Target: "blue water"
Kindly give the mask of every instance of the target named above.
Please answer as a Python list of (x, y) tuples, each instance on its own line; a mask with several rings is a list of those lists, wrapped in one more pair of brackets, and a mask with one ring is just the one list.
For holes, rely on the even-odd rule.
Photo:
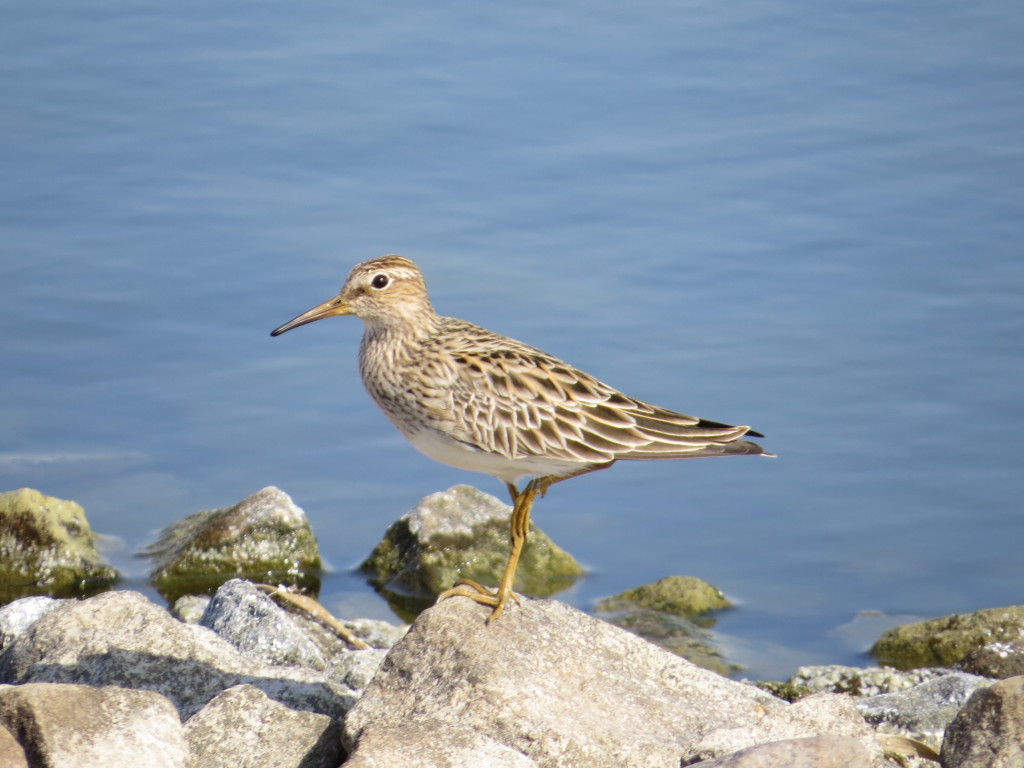
[(355, 368), (360, 322), (332, 319), (271, 340), (269, 330), (335, 293), (353, 263), (395, 251), (421, 263), (437, 307), (555, 353), (637, 397), (699, 416), (755, 426), (779, 459), (627, 464), (556, 487), (534, 511), (537, 523), (590, 567), (590, 575), (561, 598), (586, 609), (600, 596), (675, 573), (704, 577), (741, 602), (715, 628), (751, 677), (788, 675), (800, 662), (856, 663), (886, 620), (857, 617), (861, 611), (924, 617), (1021, 602), (1024, 386), (1024, 14), (1014, 2), (782, 3), (395, 3), (356, 7), (330, 2), (37, 1), (0, 8), (0, 490), (29, 486), (83, 503), (95, 530), (119, 539), (108, 555), (134, 588), (145, 588), (146, 563), (131, 555), (163, 526), (198, 509), (228, 505), (271, 483), (304, 507), (335, 570), (324, 582), (323, 601), (338, 612), (387, 616), (387, 608), (350, 568), (369, 552), (387, 525), (428, 493), (465, 481), (501, 495), (499, 482), (432, 463), (405, 443), (364, 394)]

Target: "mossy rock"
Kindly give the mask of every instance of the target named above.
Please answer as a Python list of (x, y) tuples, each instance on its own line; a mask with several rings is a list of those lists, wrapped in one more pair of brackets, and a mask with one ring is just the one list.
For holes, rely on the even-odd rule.
[(954, 615), (893, 627), (883, 633), (871, 649), (872, 656), (883, 664), (905, 670), (922, 667), (946, 667), (960, 661), (971, 652), (995, 642), (1016, 642), (1024, 635), (1024, 605), (982, 610), (974, 613)]
[[(509, 532), (511, 508), (492, 496), (470, 486), (460, 485), (427, 497), (388, 528), (382, 540), (360, 567), (402, 617), (408, 619), (430, 605), (436, 596), (460, 579), (471, 579), (485, 585), (495, 585), (499, 582), (509, 555)], [(530, 533), (521, 556), (514, 585), (516, 591), (536, 596), (549, 596), (571, 586), (585, 570), (572, 556), (552, 542), (548, 536), (531, 524)]]
[(244, 578), (252, 581), (295, 586), (308, 595), (319, 591), (322, 564), (315, 535), (303, 511), (282, 490), (271, 486), (258, 491), (232, 507), (197, 512), (167, 527), (156, 542), (139, 553), (156, 561), (150, 577), (160, 593), (171, 603), (186, 594), (210, 594), (230, 578)]
[(632, 607), (640, 607), (686, 618), (690, 618), (729, 608), (733, 605), (720, 589), (698, 578), (689, 576), (670, 576), (653, 583), (632, 588), (616, 595), (599, 601), (595, 607), (598, 612), (616, 611)]
[(43, 594), (61, 597), (90, 595), (108, 588), (116, 582), (119, 575), (96, 549), (96, 537), (89, 525), (82, 507), (73, 501), (47, 496), (37, 490), (26, 488), (0, 494), (0, 604), (30, 595)]
[(633, 607), (599, 614), (599, 618), (639, 636), (650, 642), (699, 666), (725, 676), (731, 676), (743, 671), (741, 666), (728, 662), (717, 646), (711, 633), (688, 619), (664, 612), (640, 607)]

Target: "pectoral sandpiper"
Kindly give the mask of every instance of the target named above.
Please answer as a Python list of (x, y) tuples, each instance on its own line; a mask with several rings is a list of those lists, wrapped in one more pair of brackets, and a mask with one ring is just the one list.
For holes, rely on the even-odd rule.
[[(512, 497), (511, 554), (496, 592), (465, 579), (438, 597), (464, 596), (493, 608), (490, 620), (498, 618), (510, 600), (517, 563), (528, 533), (532, 503), (554, 483), (610, 466), (617, 460), (678, 459), (766, 453), (760, 445), (739, 438), (743, 436), (764, 437), (746, 426), (733, 426), (681, 414), (636, 400), (562, 361), (528, 345), (434, 310), (421, 271), (412, 261), (392, 254), (357, 264), (337, 296), (281, 325), (270, 335), (275, 336), (302, 325), (333, 315), (356, 315), (366, 324), (359, 354), (360, 373), (366, 389), (388, 418), (415, 447), (433, 459), (463, 469), (485, 473), (504, 481)], [(514, 483), (531, 477), (521, 492)]]

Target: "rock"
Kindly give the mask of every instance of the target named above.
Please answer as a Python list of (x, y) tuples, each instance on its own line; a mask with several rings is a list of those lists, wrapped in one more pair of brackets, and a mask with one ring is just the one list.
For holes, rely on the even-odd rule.
[(200, 620), (205, 612), (211, 600), (211, 595), (189, 595), (180, 596), (172, 605), (171, 612), (173, 616), (183, 622), (197, 624)]
[(25, 633), (34, 622), (50, 611), (61, 605), (62, 601), (46, 596), (34, 596), (22, 598), (0, 608), (0, 652), (9, 646), (16, 638)]
[(20, 684), (32, 682), (80, 683), (95, 686), (108, 685), (156, 691), (166, 696), (177, 708), (183, 719), (187, 719), (223, 690), (243, 683), (253, 684), (273, 699), (295, 709), (326, 714), (339, 720), (354, 703), (356, 694), (341, 683), (309, 669), (268, 665), (239, 653), (234, 647), (207, 628), (178, 622), (167, 611), (134, 592), (116, 590), (81, 601), (68, 601), (39, 619), (0, 655), (0, 682)]
[(962, 659), (954, 665), (955, 668), (969, 673), (995, 679), (1002, 679), (1024, 675), (1024, 642), (992, 642), (970, 652)]
[[(386, 654), (386, 649), (352, 650), (339, 637), (316, 622), (285, 610), (250, 582), (235, 579), (224, 583), (210, 601), (199, 624), (213, 630), (246, 656), (266, 664), (281, 666), (301, 666), (319, 671), (341, 684), (357, 697), (369, 682)], [(374, 639), (381, 640), (387, 637), (381, 626), (384, 622), (358, 621), (347, 623), (364, 632)]]
[[(428, 496), (388, 528), (383, 539), (360, 567), (400, 615), (410, 619), (432, 603), (436, 595), (452, 586), (459, 578), (467, 578), (484, 584), (495, 585), (500, 581), (509, 553), (509, 531), (511, 508), (492, 496), (470, 486), (459, 485)], [(530, 533), (518, 567), (515, 584), (516, 591), (547, 597), (570, 586), (585, 571), (576, 560), (531, 523)]]
[(597, 614), (599, 618), (639, 636), (660, 647), (700, 666), (727, 677), (743, 670), (738, 666), (727, 662), (711, 634), (687, 619), (671, 614), (644, 608), (633, 608)]
[(340, 619), (341, 623), (347, 627), (351, 632), (375, 649), (389, 649), (404, 637), (409, 628), (407, 624), (396, 625), (385, 621), (362, 618), (355, 619)]
[(278, 768), (336, 768), (341, 761), (340, 725), (328, 716), (292, 709), (268, 698), (265, 693), (250, 685), (240, 685), (224, 690), (185, 723), (185, 736), (191, 751), (192, 765), (207, 768), (263, 768), (267, 766)]
[[(701, 736), (693, 751), (692, 759), (710, 759), (726, 755), (753, 745), (821, 735), (844, 736), (857, 739), (874, 761), (880, 757), (881, 751), (873, 731), (867, 726), (857, 711), (850, 697), (844, 695), (818, 694), (801, 700), (782, 709), (769, 711), (757, 722), (756, 739), (750, 728), (743, 724), (719, 728)], [(691, 706), (707, 706), (707, 701), (702, 701)]]
[(669, 576), (651, 584), (643, 585), (625, 591), (617, 595), (599, 601), (595, 608), (597, 612), (611, 612), (631, 608), (642, 608), (689, 618), (725, 609), (733, 605), (720, 589), (698, 578), (689, 576)]
[(820, 692), (810, 687), (785, 681), (749, 681), (758, 688), (788, 702), (793, 703), (802, 699)]
[(1024, 763), (1024, 675), (999, 681), (989, 687), (977, 690), (946, 730), (941, 752), (941, 765), (945, 768), (1020, 768)]
[(691, 764), (690, 768), (779, 768), (801, 766), (809, 768), (872, 768), (872, 755), (856, 738), (826, 735), (797, 739), (790, 739), (762, 744), (744, 749), (722, 757)]
[[(221, 586), (208, 604), (198, 623), (212, 630), (230, 643), (242, 654), (266, 664), (280, 666), (303, 666), (322, 671), (329, 667), (325, 654), (299, 625), (296, 620), (250, 582), (240, 579), (232, 579)], [(343, 653), (347, 648), (339, 641), (335, 641)]]
[(91, 594), (108, 588), (116, 582), (118, 574), (96, 550), (96, 540), (81, 506), (74, 502), (47, 496), (34, 489), (25, 488), (0, 494), (0, 604), (33, 594), (49, 594), (59, 596), (71, 596)]
[(595, 608), (598, 617), (644, 638), (705, 668), (727, 676), (740, 671), (741, 667), (727, 663), (712, 637), (705, 629), (714, 625), (714, 619), (694, 618), (732, 605), (719, 589), (695, 577), (669, 576), (654, 583), (636, 587), (598, 602)]
[(857, 702), (856, 706), (866, 721), (875, 726), (880, 732), (900, 734), (921, 742), (938, 751), (946, 728), (965, 704), (976, 689), (991, 684), (987, 679), (963, 673), (949, 673), (905, 690), (869, 697)]
[(950, 674), (948, 669), (919, 669), (903, 671), (885, 667), (874, 667), (862, 668), (837, 665), (816, 666), (810, 665), (799, 668), (786, 684), (799, 689), (808, 689), (815, 692), (844, 693), (859, 698), (895, 692), (908, 689), (927, 681)]
[[(489, 609), (455, 597), (422, 613), (402, 641), (394, 646), (360, 700), (345, 719), (344, 735), (353, 766), (396, 765), (418, 767), (476, 763), (445, 762), (437, 750), (407, 753), (399, 763), (392, 757), (407, 732), (412, 744), (442, 723), (457, 728), (463, 740), (485, 745), (496, 756), (494, 765), (529, 766), (508, 750), (527, 756), (539, 768), (675, 766), (728, 753), (766, 741), (824, 735), (851, 736), (859, 741), (873, 758), (881, 757), (872, 733), (845, 696), (818, 696), (790, 705), (751, 686), (727, 680), (662, 650), (633, 635), (555, 601), (526, 599), (509, 607), (499, 620), (488, 624)], [(456, 736), (446, 728), (444, 738)]]
[(188, 750), (176, 709), (166, 698), (153, 691), (65, 684), (35, 683), (18, 686), (0, 686), (0, 722), (20, 739), (21, 744), (33, 764), (53, 768), (138, 768), (185, 768), (188, 764)]
[(344, 763), (344, 768), (389, 768), (396, 765), (405, 768), (463, 768), (536, 768), (539, 764), (521, 752), (475, 730), (449, 721), (417, 721), (399, 726), (374, 728), (363, 735), (359, 752)]
[(959, 661), (972, 651), (994, 642), (1015, 642), (1024, 638), (1024, 606), (987, 609), (969, 614), (955, 615), (889, 628), (876, 642), (870, 651), (880, 663), (902, 669), (938, 666), (949, 666)]
[(319, 589), (322, 564), (314, 533), (303, 511), (281, 489), (271, 486), (258, 491), (232, 507), (197, 512), (171, 525), (160, 534), (159, 540), (139, 553), (155, 560), (151, 578), (161, 594), (171, 603), (186, 594), (211, 592), (231, 577), (245, 577), (259, 582), (292, 584), (313, 593)]
[(5, 727), (0, 724), (0, 766), (4, 766), (4, 768), (29, 768), (27, 757), (23, 748), (17, 741), (13, 734)]

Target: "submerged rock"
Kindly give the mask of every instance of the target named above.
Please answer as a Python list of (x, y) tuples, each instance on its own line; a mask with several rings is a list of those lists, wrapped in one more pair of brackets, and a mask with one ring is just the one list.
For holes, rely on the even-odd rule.
[(643, 608), (688, 618), (692, 618), (732, 607), (732, 603), (720, 589), (698, 578), (690, 576), (670, 576), (653, 583), (632, 588), (611, 597), (600, 600), (596, 605), (596, 611), (601, 612), (617, 611), (628, 608)]
[(668, 613), (638, 607), (596, 614), (598, 618), (641, 637), (657, 646), (704, 668), (725, 676), (734, 675), (742, 671), (742, 667), (728, 662), (719, 648), (712, 634), (690, 620)]
[(651, 584), (638, 586), (611, 597), (600, 600), (595, 607), (596, 615), (698, 665), (724, 675), (739, 673), (743, 668), (727, 663), (708, 629), (715, 624), (714, 619), (702, 615), (733, 605), (719, 589), (695, 577), (670, 576)]
[(156, 542), (139, 553), (155, 560), (151, 577), (158, 590), (171, 604), (184, 594), (211, 592), (232, 577), (242, 577), (261, 582), (294, 585), (305, 591), (319, 591), (322, 564), (314, 532), (303, 511), (281, 489), (271, 486), (258, 491), (232, 507), (197, 512), (167, 527)]
[(96, 538), (89, 525), (82, 507), (74, 502), (47, 496), (36, 490), (25, 488), (0, 494), (0, 603), (5, 603), (28, 595), (43, 594), (65, 597), (87, 595), (106, 589), (116, 582), (118, 574), (96, 549)]
[(925, 667), (948, 666), (960, 661), (972, 651), (994, 642), (1014, 642), (1024, 639), (1024, 605), (982, 610), (974, 613), (948, 616), (889, 628), (873, 645), (871, 653), (880, 663), (902, 669)]
[[(511, 508), (492, 496), (470, 486), (458, 485), (426, 497), (388, 528), (383, 539), (360, 567), (400, 615), (410, 618), (431, 604), (439, 593), (451, 587), (461, 577), (494, 586), (500, 581), (509, 553), (509, 531)], [(552, 595), (572, 585), (585, 570), (576, 560), (531, 523), (530, 532), (519, 563), (514, 587), (517, 592), (540, 596)]]

